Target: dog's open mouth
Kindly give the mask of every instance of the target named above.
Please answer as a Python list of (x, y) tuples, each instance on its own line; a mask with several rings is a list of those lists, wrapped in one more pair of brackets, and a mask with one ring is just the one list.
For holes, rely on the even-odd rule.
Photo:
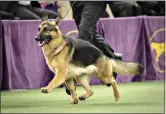
[(46, 44), (50, 42), (52, 39), (53, 38), (49, 35), (42, 35), (40, 36), (36, 36), (35, 39), (38, 43), (38, 46), (42, 47)]
[(42, 41), (38, 41), (38, 46), (42, 47), (46, 44), (52, 39), (50, 38), (48, 39), (46, 39)]
[(41, 42), (38, 42), (38, 46), (42, 47), (49, 42), (45, 40)]

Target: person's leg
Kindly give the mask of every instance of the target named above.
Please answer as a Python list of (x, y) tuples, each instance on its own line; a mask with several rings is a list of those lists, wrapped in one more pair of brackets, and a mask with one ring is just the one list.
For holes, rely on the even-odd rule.
[(107, 56), (111, 58), (120, 59), (122, 59), (118, 57), (120, 56), (115, 55), (114, 52), (114, 51), (109, 44), (105, 42), (103, 37), (97, 34), (96, 33), (96, 24), (99, 19), (101, 16), (106, 7), (106, 3), (104, 2), (85, 2), (83, 6), (81, 17), (81, 18), (78, 30), (79, 30), (79, 38), (83, 40), (85, 40), (93, 44), (97, 47)]
[(75, 5), (73, 1), (70, 1), (70, 5), (72, 6), (73, 4), (72, 10), (73, 14), (73, 18), (75, 21), (77, 28), (77, 30), (80, 23), (82, 11), (83, 6), (79, 6), (79, 7), (77, 6), (81, 3), (78, 1), (77, 2), (76, 0)]
[(79, 33), (79, 38), (83, 40), (85, 40), (93, 44), (93, 38), (95, 37), (93, 37), (96, 33), (96, 24), (100, 17), (102, 12), (105, 10), (105, 5), (107, 5), (103, 2), (92, 2), (86, 1), (88, 2), (84, 2), (82, 11), (81, 16), (81, 18), (80, 23), (78, 27)]
[(17, 5), (17, 6), (13, 12), (15, 16), (20, 17), (20, 19), (41, 19), (39, 16), (34, 13), (24, 6), (20, 5)]
[(14, 19), (14, 16), (10, 13), (3, 11), (0, 10), (0, 19)]

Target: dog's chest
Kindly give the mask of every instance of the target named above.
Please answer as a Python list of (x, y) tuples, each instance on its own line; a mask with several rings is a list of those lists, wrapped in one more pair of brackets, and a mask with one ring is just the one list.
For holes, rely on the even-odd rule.
[(46, 61), (46, 62), (50, 70), (55, 74), (56, 71), (55, 70), (51, 63), (52, 62), (47, 59), (46, 60)]

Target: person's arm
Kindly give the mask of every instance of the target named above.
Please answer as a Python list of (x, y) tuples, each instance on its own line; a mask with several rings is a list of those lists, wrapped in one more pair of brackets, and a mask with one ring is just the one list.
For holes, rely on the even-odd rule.
[[(64, 19), (73, 19), (73, 13), (72, 13), (72, 9), (70, 4), (69, 1), (63, 1), (63, 0), (59, 0), (57, 1), (57, 6), (58, 6), (58, 12), (60, 14), (61, 18), (64, 18)], [(71, 10), (68, 12), (69, 9)], [(67, 12), (69, 13), (66, 15)], [(71, 9), (70, 8), (71, 8)], [(65, 15), (66, 15), (66, 16)], [(65, 17), (64, 17), (65, 16)]]
[(109, 5), (107, 3), (106, 7), (106, 11), (109, 16), (109, 18), (114, 18), (114, 16)]

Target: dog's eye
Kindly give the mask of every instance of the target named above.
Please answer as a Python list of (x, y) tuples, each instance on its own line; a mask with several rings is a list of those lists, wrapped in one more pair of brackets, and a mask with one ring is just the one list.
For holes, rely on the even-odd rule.
[(43, 30), (46, 30), (47, 28), (48, 27), (44, 27)]
[(40, 31), (40, 28), (38, 28), (38, 31)]
[(48, 29), (48, 27), (44, 27), (43, 30), (43, 31), (47, 31)]

